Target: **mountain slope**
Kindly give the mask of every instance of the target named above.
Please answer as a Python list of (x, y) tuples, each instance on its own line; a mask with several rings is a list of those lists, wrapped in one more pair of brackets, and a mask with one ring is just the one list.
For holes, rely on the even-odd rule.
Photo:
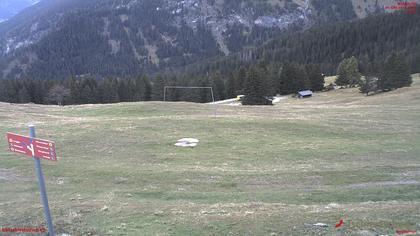
[(404, 53), (413, 73), (420, 73), (420, 23), (420, 11), (416, 14), (381, 14), (348, 23), (341, 23), (330, 25), (316, 26), (310, 29), (281, 36), (269, 41), (263, 45), (245, 50), (227, 57), (214, 58), (189, 65), (181, 69), (179, 74), (200, 75), (212, 74), (216, 72), (228, 77), (234, 72), (238, 72), (243, 67), (247, 68), (251, 65), (268, 65), (275, 68), (281, 68), (282, 64), (292, 62), (300, 64), (319, 64), (324, 74), (335, 74), (338, 64), (344, 59), (355, 55), (359, 60), (360, 69), (379, 72), (386, 57), (393, 52), (400, 52)]
[(29, 6), (33, 5), (39, 2), (39, 0), (0, 0), (0, 23), (7, 20), (17, 14), (22, 10)]
[(308, 28), (315, 24), (323, 24), (331, 22), (346, 21), (365, 16), (383, 9), (383, 4), (373, 0), (365, 1), (371, 3), (370, 8), (355, 10), (360, 2), (347, 0), (264, 0), (260, 1), (240, 0), (225, 1), (219, 0), (107, 0), (91, 0), (87, 1), (75, 0), (45, 0), (7, 22), (0, 25), (0, 77), (17, 78), (21, 77), (42, 78), (64, 78), (88, 73), (101, 76), (114, 75), (120, 76), (161, 71), (170, 68), (181, 67), (204, 59), (232, 54), (245, 48), (259, 45), (288, 30), (298, 30)]

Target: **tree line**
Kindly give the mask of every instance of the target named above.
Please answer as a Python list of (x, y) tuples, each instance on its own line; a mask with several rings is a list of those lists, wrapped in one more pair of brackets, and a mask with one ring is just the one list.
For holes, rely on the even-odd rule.
[[(267, 97), (274, 94), (291, 94), (303, 90), (321, 91), (329, 88), (324, 88), (324, 78), (319, 65), (306, 65), (304, 66), (292, 63), (286, 63), (280, 68), (280, 72), (276, 75), (271, 71), (261, 71), (261, 68), (256, 67), (252, 67), (247, 73), (243, 74), (245, 79), (244, 86), (244, 90), (240, 91), (245, 95), (241, 104), (248, 105), (271, 105), (271, 101)], [(329, 85), (328, 87), (340, 86), (343, 87), (359, 87), (360, 92), (367, 95), (380, 92), (385, 92), (404, 87), (411, 86), (412, 82), (412, 78), (410, 72), (410, 66), (404, 54), (400, 52), (394, 52), (389, 55), (384, 63), (374, 68), (360, 63), (354, 56), (345, 59), (340, 63), (337, 69), (337, 78), (334, 84)]]
[(48, 104), (66, 105), (79, 104), (111, 103), (122, 102), (150, 101), (151, 97), (151, 83), (148, 77), (143, 76), (132, 78), (127, 78), (123, 79), (119, 78), (96, 79), (91, 77), (79, 78), (74, 78), (58, 81), (60, 80), (8, 79), (0, 80), (0, 101), (12, 103), (25, 103)]
[[(267, 98), (278, 94), (283, 95), (294, 94), (302, 90), (324, 91), (324, 75), (319, 64), (299, 64), (295, 63), (273, 64), (260, 64), (242, 67), (225, 76), (218, 74), (204, 76), (188, 75), (163, 74), (151, 79), (144, 75), (135, 77), (121, 78), (111, 77), (103, 79), (98, 79), (87, 75), (81, 78), (72, 78), (64, 80), (10, 79), (0, 80), (0, 102), (18, 103), (56, 104), (61, 105), (85, 104), (127, 102), (150, 101), (162, 101), (164, 97), (164, 86), (213, 87), (215, 100), (221, 100), (235, 97), (239, 95), (245, 95), (244, 104), (249, 105), (269, 105)], [(404, 54), (400, 52), (394, 52), (389, 55), (384, 63), (374, 68), (360, 62), (354, 56), (343, 60), (336, 69), (337, 73), (336, 86), (360, 87), (360, 91), (367, 94), (391, 90), (411, 85), (410, 66)], [(210, 91), (205, 89), (189, 90), (169, 89), (166, 93), (166, 101), (184, 101), (205, 103), (213, 100)]]
[[(412, 80), (409, 63), (407, 62), (406, 57), (403, 53), (398, 53), (394, 52), (388, 56), (386, 60), (379, 70), (377, 70), (370, 68), (366, 68), (364, 72), (364, 79), (357, 79), (357, 83), (359, 84), (360, 92), (368, 94), (370, 93), (385, 92), (400, 88), (405, 87), (411, 86)], [(349, 60), (357, 61), (354, 57)], [(344, 81), (337, 81), (340, 82), (345, 82), (346, 80), (344, 77)], [(340, 80), (340, 73), (339, 78)]]
[[(282, 65), (256, 65), (248, 68), (243, 67), (226, 77), (217, 74), (200, 77), (189, 75), (162, 74), (152, 79), (143, 75), (135, 77), (122, 78), (110, 77), (103, 79), (99, 79), (89, 76), (59, 80), (21, 79), (6, 79), (0, 80), (0, 101), (14, 103), (28, 103), (65, 105), (148, 101), (162, 101), (164, 97), (164, 86), (213, 87), (215, 101), (235, 97), (239, 95), (256, 92), (265, 96), (273, 96), (277, 94), (291, 94), (303, 89), (322, 90), (324, 82), (319, 66), (315, 65), (299, 65), (294, 63)], [(171, 90), (166, 91), (166, 101), (211, 102), (212, 98), (210, 91), (205, 89), (189, 90)]]

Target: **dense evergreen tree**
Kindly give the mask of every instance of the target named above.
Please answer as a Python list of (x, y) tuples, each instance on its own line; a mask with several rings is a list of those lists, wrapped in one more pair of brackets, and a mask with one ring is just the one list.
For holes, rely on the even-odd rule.
[(71, 103), (74, 104), (80, 104), (81, 102), (81, 93), (80, 82), (77, 80), (73, 78), (72, 78), (69, 83), (70, 94), (71, 98)]
[(120, 102), (120, 98), (119, 97), (117, 87), (118, 89), (118, 80), (115, 78), (107, 78), (103, 81), (102, 86), (99, 87), (99, 97), (101, 98), (101, 102), (104, 103), (113, 103)]
[(225, 85), (222, 79), (220, 74), (216, 74), (212, 79), (212, 80), (211, 84), (210, 84), (214, 91), (214, 94), (215, 100), (225, 100), (226, 98), (226, 90)]
[(236, 71), (235, 75), (235, 79), (236, 85), (235, 83), (236, 93), (238, 95), (243, 95), (245, 91), (244, 91), (246, 76), (247, 76), (245, 67), (240, 67), (238, 71)]
[(310, 88), (310, 82), (309, 82), (307, 74), (305, 70), (305, 67), (294, 63), (290, 64), (285, 64), (283, 67), (282, 72), (280, 78), (281, 82), (280, 87), (280, 93), (283, 94), (289, 94), (296, 93), (302, 90), (305, 90)]
[(359, 89), (361, 93), (365, 93), (367, 96), (372, 92), (376, 92), (378, 89), (377, 78), (371, 75), (365, 75), (365, 77), (361, 82), (359, 86)]
[(278, 65), (276, 64), (266, 65), (268, 66), (259, 65), (264, 68), (263, 69), (262, 73), (263, 79), (264, 88), (266, 92), (266, 95), (270, 96), (274, 96), (275, 95), (279, 92), (276, 85), (278, 83), (276, 82), (280, 80), (280, 69)]
[(19, 90), (18, 95), (19, 99), (19, 103), (27, 103), (31, 102), (31, 98), (29, 93), (26, 87), (24, 86)]
[(8, 98), (8, 94), (5, 83), (0, 82), (0, 101), (6, 101)]
[(324, 81), (324, 76), (321, 71), (321, 69), (319, 65), (310, 64), (305, 67), (310, 85), (309, 89), (313, 91), (321, 91), (324, 89), (325, 79)]
[(336, 84), (340, 86), (346, 86), (355, 87), (355, 86), (360, 84), (361, 82), (361, 75), (359, 71), (359, 67), (357, 59), (354, 57), (350, 57), (352, 58), (345, 59), (342, 61), (338, 67), (337, 72), (337, 77)]
[[(207, 89), (200, 89), (198, 90), (199, 96), (199, 102), (202, 103), (206, 103), (210, 101), (212, 101), (212, 99), (210, 91)], [(210, 87), (208, 78), (204, 78), (199, 80), (198, 87)]]
[(263, 80), (261, 75), (261, 71), (257, 70), (259, 69), (254, 67), (250, 69), (246, 75), (245, 82), (245, 89), (244, 87), (245, 96), (242, 101), (243, 106), (244, 105), (272, 105), (271, 101), (270, 101), (265, 98), (266, 94), (264, 90)]
[(401, 53), (392, 53), (387, 59), (384, 65), (383, 72), (379, 78), (378, 85), (381, 90), (387, 91), (398, 88), (409, 86), (412, 84), (412, 78), (411, 78), (409, 66), (405, 59), (404, 55)]
[(164, 77), (162, 76), (158, 76), (154, 79), (153, 83), (152, 94), (152, 100), (157, 101), (163, 101), (164, 97), (164, 88), (166, 84), (166, 81)]
[[(236, 91), (236, 83), (234, 75), (231, 72), (231, 75), (230, 73), (226, 82), (226, 94), (227, 98), (233, 98), (237, 96)], [(1, 92), (1, 87), (0, 90)]]
[(96, 103), (101, 99), (98, 99), (97, 86), (98, 88), (97, 82), (95, 79), (91, 78), (85, 78), (80, 81), (80, 88), (79, 86), (80, 92), (80, 99), (81, 99), (80, 103), (85, 103), (92, 104)]
[(416, 50), (416, 54), (414, 55), (414, 59), (413, 59), (411, 67), (413, 72), (420, 72), (420, 45), (418, 45)]
[[(166, 92), (166, 101), (180, 101), (181, 91), (178, 89), (167, 89)], [(170, 76), (169, 76), (166, 81), (166, 86), (175, 86), (179, 85), (178, 82), (178, 78), (174, 75)]]

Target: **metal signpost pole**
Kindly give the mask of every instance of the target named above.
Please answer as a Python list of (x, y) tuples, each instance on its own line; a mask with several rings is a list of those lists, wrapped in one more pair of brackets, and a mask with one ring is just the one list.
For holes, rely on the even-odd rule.
[[(44, 177), (43, 176), (41, 162), (39, 158), (35, 157), (35, 155), (33, 151), (34, 149), (33, 145), (31, 144), (32, 151), (33, 153), (33, 157), (35, 162), (35, 166), (38, 179), (41, 196), (41, 199), (43, 204), (45, 216), (47, 221), (49, 236), (55, 236), (54, 229), (51, 217), (48, 201), (45, 185)], [(35, 130), (35, 126), (33, 125), (29, 125), (30, 133), (30, 138), (34, 138), (36, 137)]]

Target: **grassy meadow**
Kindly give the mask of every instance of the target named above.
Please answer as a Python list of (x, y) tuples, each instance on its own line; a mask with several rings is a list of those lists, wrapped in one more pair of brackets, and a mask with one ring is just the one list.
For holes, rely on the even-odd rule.
[[(0, 103), (0, 133), (13, 132), (27, 135), (29, 122), (36, 125), (38, 137), (55, 141), (59, 158), (57, 162), (42, 161), (53, 219), (57, 232), (73, 235), (345, 235), (395, 235), (396, 230), (420, 230), (420, 75), (415, 75), (415, 82), (412, 87), (366, 97), (355, 89), (345, 89), (316, 94), (312, 99), (299, 100), (291, 97), (272, 107), (252, 107), (181, 103), (162, 103), (158, 102), (71, 106), (64, 107), (27, 104), (23, 105)], [(6, 138), (0, 140), (0, 227), (45, 227), (33, 160), (8, 152)], [(200, 142), (196, 148), (181, 148), (173, 146), (177, 140), (186, 137), (198, 138)], [(312, 227), (312, 223), (328, 223), (328, 228)], [(338, 230), (333, 226), (342, 218), (345, 225)]]

